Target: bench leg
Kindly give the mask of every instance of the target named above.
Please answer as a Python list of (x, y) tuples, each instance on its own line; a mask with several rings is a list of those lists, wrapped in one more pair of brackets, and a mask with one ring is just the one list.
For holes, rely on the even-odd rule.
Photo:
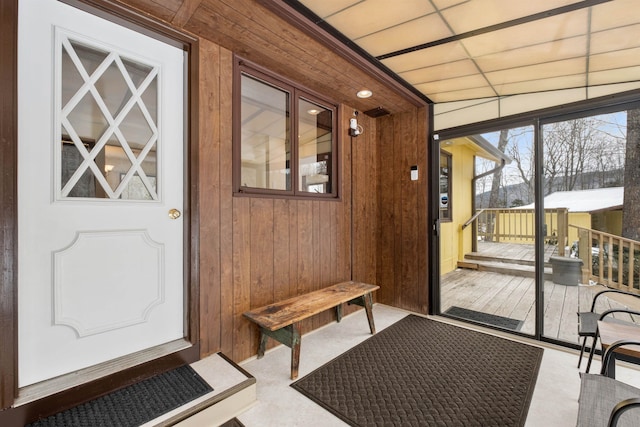
[(335, 307), (336, 311), (337, 322), (339, 323), (341, 321), (343, 312), (342, 308), (342, 304), (340, 304)]
[(295, 323), (292, 325), (291, 336), (291, 374), (291, 380), (298, 378), (299, 364), (300, 355), (301, 339), (300, 332), (299, 323)]
[(271, 337), (281, 343), (291, 348), (291, 379), (295, 379), (298, 375), (298, 371), (300, 355), (300, 347), (301, 339), (299, 322), (273, 331), (260, 327), (261, 334), (258, 354), (258, 358), (263, 357), (265, 350), (268, 337)]
[(370, 292), (368, 293), (349, 301), (348, 304), (352, 304), (357, 305), (364, 307), (367, 317), (371, 333), (375, 335), (375, 328), (372, 310), (372, 295)]
[(259, 359), (263, 357), (265, 353), (267, 341), (268, 341), (268, 335), (265, 333), (263, 328), (260, 328), (260, 340), (257, 357)]
[(365, 309), (371, 333), (371, 334), (375, 334), (376, 333), (372, 309), (372, 295), (373, 294), (369, 293), (363, 296)]

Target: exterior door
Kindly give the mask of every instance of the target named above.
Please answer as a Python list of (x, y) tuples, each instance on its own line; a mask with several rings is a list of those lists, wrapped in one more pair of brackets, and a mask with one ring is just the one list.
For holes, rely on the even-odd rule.
[(536, 334), (536, 229), (535, 180), (532, 174), (535, 169), (534, 126), (523, 125), (518, 127), (451, 137), (440, 135), (440, 256), (440, 309), (442, 314), (501, 329), (531, 335)]
[(22, 387), (183, 338), (184, 334), (183, 219), (180, 215), (183, 207), (184, 93), (184, 51), (53, 0), (22, 0), (19, 5), (18, 160), (19, 263), (18, 268), (19, 386)]

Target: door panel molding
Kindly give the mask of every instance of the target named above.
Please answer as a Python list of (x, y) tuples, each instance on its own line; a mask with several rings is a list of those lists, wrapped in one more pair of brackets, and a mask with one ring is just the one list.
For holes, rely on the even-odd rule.
[[(78, 231), (71, 245), (53, 252), (53, 303), (54, 324), (67, 326), (73, 329), (80, 338), (147, 322), (154, 308), (165, 300), (164, 253), (164, 244), (154, 241), (145, 230), (104, 230), (97, 232)], [(105, 244), (109, 245), (111, 239), (114, 257), (109, 260), (109, 269), (101, 269), (105, 261), (95, 256)], [(130, 301), (126, 305), (120, 296), (128, 289), (138, 286), (141, 299), (137, 301)], [(72, 273), (80, 269), (95, 277), (95, 281), (88, 283)], [(134, 271), (126, 277), (119, 277), (118, 271)], [(117, 250), (125, 238), (127, 252)], [(137, 256), (134, 260), (127, 254), (135, 252)], [(91, 273), (100, 271), (99, 276)]]

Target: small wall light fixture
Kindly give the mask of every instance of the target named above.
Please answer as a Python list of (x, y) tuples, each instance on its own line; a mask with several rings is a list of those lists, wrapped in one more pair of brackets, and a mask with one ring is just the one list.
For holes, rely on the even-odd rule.
[(362, 133), (363, 133), (363, 127), (358, 124), (357, 119), (358, 111), (354, 111), (353, 116), (350, 120), (349, 125), (349, 135), (353, 137), (356, 137)]

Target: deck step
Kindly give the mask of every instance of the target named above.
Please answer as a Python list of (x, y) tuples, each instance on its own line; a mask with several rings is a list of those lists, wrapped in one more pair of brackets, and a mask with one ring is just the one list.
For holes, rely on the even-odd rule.
[[(485, 255), (481, 253), (477, 252), (472, 252), (465, 255), (465, 261), (472, 260), (484, 261), (488, 262), (501, 263), (505, 263), (519, 265), (531, 266), (531, 267), (535, 266), (535, 261), (531, 260), (522, 259), (508, 258), (498, 257)], [(551, 264), (547, 261), (545, 261), (545, 267), (551, 267)]]
[[(458, 262), (458, 267), (483, 271), (493, 272), (521, 277), (535, 278), (535, 269), (534, 265), (507, 262), (503, 259), (499, 261), (490, 261), (479, 259), (469, 259), (466, 257), (464, 261)], [(551, 267), (545, 267), (544, 272), (544, 280), (552, 280), (552, 271)]]
[(221, 425), (239, 415), (257, 402), (256, 393), (256, 382), (255, 378), (221, 353), (217, 353), (191, 364), (195, 371), (212, 386), (213, 392), (207, 394), (174, 410), (155, 420), (143, 425), (143, 427), (176, 425), (182, 427), (191, 427), (207, 425)]

